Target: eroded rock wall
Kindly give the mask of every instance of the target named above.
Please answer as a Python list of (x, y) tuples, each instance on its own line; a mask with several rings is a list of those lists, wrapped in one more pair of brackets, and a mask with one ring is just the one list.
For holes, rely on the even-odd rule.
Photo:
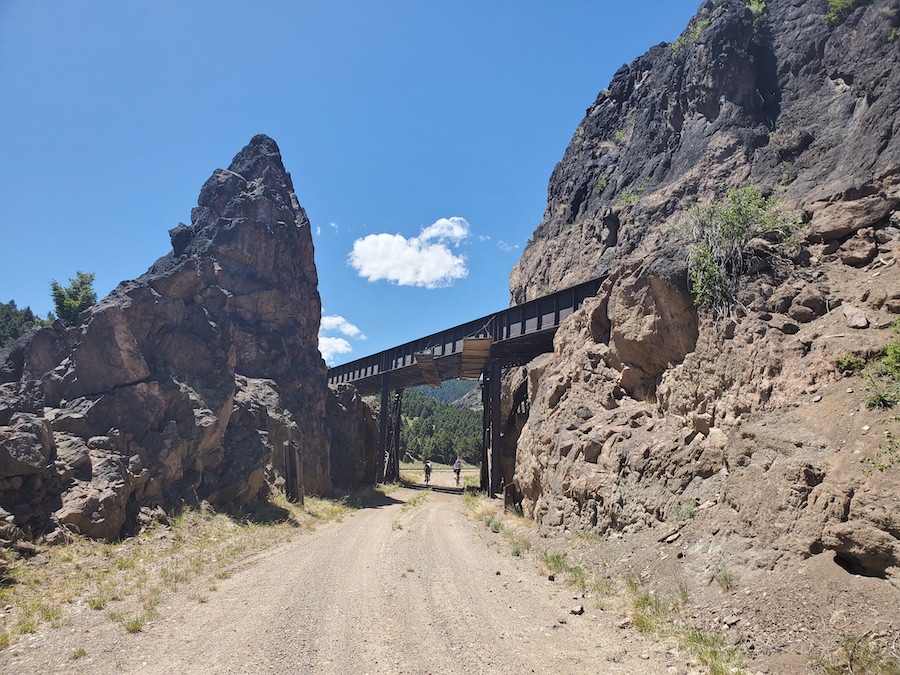
[[(556, 336), (554, 354), (542, 356), (508, 378), (512, 383), (527, 379), (531, 411), (518, 439), (515, 478), (524, 512), (545, 527), (586, 530), (605, 535), (671, 527), (684, 503), (716, 512), (709, 520), (719, 537), (734, 539), (734, 549), (746, 563), (769, 568), (785, 556), (808, 556), (828, 549), (869, 575), (895, 574), (900, 564), (900, 539), (897, 520), (896, 470), (880, 472), (867, 463), (884, 444), (884, 431), (900, 432), (893, 410), (869, 409), (864, 403), (867, 385), (863, 376), (847, 378), (837, 367), (838, 358), (850, 354), (863, 359), (877, 359), (885, 343), (897, 337), (890, 327), (900, 313), (884, 301), (883, 285), (900, 295), (900, 231), (889, 228), (894, 237), (879, 248), (879, 257), (887, 263), (871, 268), (861, 288), (857, 274), (836, 258), (816, 267), (815, 279), (829, 290), (830, 308), (817, 317), (800, 322), (766, 309), (715, 324), (689, 308), (675, 320), (681, 332), (661, 330), (651, 351), (640, 352), (642, 331), (618, 330), (609, 308), (620, 284), (630, 289), (634, 280), (610, 278), (598, 295), (567, 319)], [(660, 310), (646, 305), (638, 295), (625, 293), (626, 307), (649, 321), (658, 321)], [(673, 361), (654, 379), (635, 382), (634, 373), (648, 373), (667, 350)], [(849, 305), (866, 316), (866, 327), (853, 328), (844, 311)], [(647, 286), (664, 282), (649, 276)], [(670, 288), (675, 297), (687, 291)], [(669, 299), (668, 309), (680, 303)]]
[(365, 484), (372, 484), (379, 480), (378, 471), (378, 444), (379, 440), (378, 425), (371, 410), (353, 385), (337, 385), (329, 388), (330, 394), (327, 400), (327, 417), (330, 434), (331, 460), (331, 479), (334, 484), (342, 486)]
[[(900, 144), (896, 135), (900, 109), (900, 53), (893, 38), (900, 23), (900, 3), (890, 0), (866, 2), (837, 27), (824, 22), (828, 2), (773, 0), (758, 17), (742, 1), (704, 2), (677, 45), (659, 45), (622, 70), (592, 105), (550, 181), (547, 212), (510, 278), (513, 301), (523, 301), (605, 273), (605, 286), (558, 330), (554, 352), (507, 376), (510, 389), (527, 380), (530, 412), (518, 438), (515, 481), (525, 512), (545, 527), (590, 530), (608, 537), (653, 527), (670, 528), (685, 503), (705, 514), (703, 540), (751, 565), (770, 568), (783, 558), (832, 551), (847, 565), (877, 576), (895, 575), (900, 562), (897, 498), (890, 472), (864, 472), (887, 431), (900, 432), (892, 413), (866, 408), (863, 379), (844, 380), (835, 363), (842, 354), (873, 360), (894, 336), (889, 327), (900, 313)], [(676, 228), (690, 205), (722, 196), (727, 189), (749, 184), (799, 210), (807, 224), (803, 251), (778, 269), (761, 262), (742, 281), (735, 317), (717, 323), (695, 310), (687, 286), (685, 246)]]

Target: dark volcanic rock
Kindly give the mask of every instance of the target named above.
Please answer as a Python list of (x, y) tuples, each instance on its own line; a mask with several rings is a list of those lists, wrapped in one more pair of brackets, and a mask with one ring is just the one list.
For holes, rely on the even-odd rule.
[(349, 385), (338, 385), (331, 388), (326, 407), (328, 424), (331, 437), (331, 480), (336, 485), (348, 485), (373, 483), (379, 478), (377, 474), (378, 440), (378, 426), (370, 410), (355, 388)]
[(685, 269), (684, 246), (671, 230), (691, 205), (723, 194), (727, 189), (750, 183), (808, 212), (812, 238), (819, 241), (838, 240), (862, 228), (884, 224), (900, 202), (900, 52), (893, 37), (900, 21), (899, 0), (876, 0), (862, 4), (840, 25), (830, 26), (823, 18), (828, 9), (826, 0), (769, 0), (757, 21), (744, 0), (705, 1), (675, 45), (660, 44), (620, 70), (588, 110), (550, 180), (546, 213), (509, 280), (515, 304), (611, 271), (630, 259), (666, 260)]
[(115, 538), (135, 524), (141, 508), (169, 507), (206, 500), (219, 505), (243, 504), (259, 498), (266, 491), (266, 480), (283, 485), (290, 497), (331, 489), (330, 437), (325, 425), (326, 367), (317, 349), (320, 305), (309, 220), (298, 202), (274, 140), (260, 134), (237, 155), (228, 170), (218, 169), (203, 187), (189, 227), (181, 224), (170, 232), (174, 248), (139, 279), (122, 283), (106, 298), (83, 313), (75, 327), (52, 326), (16, 343), (0, 356), (3, 381), (0, 400), (0, 507), (16, 514), (16, 525), (34, 535), (55, 529), (55, 520), (93, 537)]

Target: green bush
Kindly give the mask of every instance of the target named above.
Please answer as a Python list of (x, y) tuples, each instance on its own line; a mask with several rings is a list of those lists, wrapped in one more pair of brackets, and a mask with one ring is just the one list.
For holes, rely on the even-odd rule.
[(754, 28), (757, 28), (762, 20), (766, 10), (766, 3), (760, 0), (749, 0), (746, 6), (751, 12), (753, 16), (753, 20)]
[(679, 504), (673, 508), (671, 514), (676, 522), (680, 522), (688, 520), (694, 516), (697, 504), (695, 500), (691, 499), (692, 500), (687, 500)]
[(861, 472), (865, 475), (872, 475), (873, 470), (884, 472), (900, 462), (900, 438), (890, 430), (885, 430), (884, 434), (886, 441), (879, 444), (878, 449), (873, 458), (865, 458), (863, 461), (870, 466), (863, 468)]
[(825, 21), (831, 26), (835, 26), (841, 24), (851, 14), (853, 10), (865, 3), (868, 0), (829, 0), (829, 12), (825, 14)]
[(705, 28), (709, 25), (710, 21), (709, 19), (704, 19), (699, 21), (691, 28), (682, 33), (672, 46), (672, 50), (673, 54), (677, 53), (689, 44), (697, 40), (700, 36)]
[(652, 176), (646, 176), (640, 185), (633, 190), (629, 188), (624, 189), (620, 194), (618, 199), (615, 203), (616, 206), (629, 206), (635, 204), (639, 199), (641, 195), (649, 184)]
[[(751, 258), (748, 244), (757, 237), (796, 248), (801, 244), (798, 235), (802, 224), (796, 214), (782, 208), (775, 199), (762, 196), (753, 186), (730, 190), (727, 194), (725, 200), (693, 207), (682, 230), (689, 240), (688, 251), (689, 278), (696, 305), (711, 312), (716, 319), (730, 315), (737, 300), (737, 293), (740, 276), (747, 271)], [(755, 252), (773, 263), (778, 254), (769, 248)]]
[[(865, 400), (867, 407), (872, 408), (888, 408), (900, 403), (900, 340), (894, 340), (886, 345), (884, 349), (884, 355), (877, 361), (869, 365), (866, 371), (866, 388), (868, 395)], [(891, 328), (896, 332), (900, 332), (900, 320), (896, 320)]]
[(853, 354), (847, 353), (838, 357), (835, 362), (836, 366), (841, 373), (849, 373), (854, 374), (862, 370), (865, 365), (865, 361)]

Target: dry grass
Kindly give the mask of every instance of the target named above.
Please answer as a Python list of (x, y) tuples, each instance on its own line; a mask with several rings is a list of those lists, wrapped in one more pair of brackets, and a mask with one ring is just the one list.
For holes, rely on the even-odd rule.
[[(249, 554), (269, 547), (331, 520), (339, 520), (352, 509), (363, 505), (374, 495), (368, 490), (340, 500), (307, 497), (304, 505), (290, 504), (281, 493), (252, 510), (228, 514), (205, 510), (186, 510), (172, 517), (169, 526), (153, 526), (136, 536), (117, 543), (105, 543), (78, 537), (70, 543), (41, 550), (42, 565), (29, 564), (27, 559), (13, 559), (8, 573), (12, 583), (0, 587), (0, 607), (11, 606), (11, 610), (0, 614), (0, 650), (19, 640), (21, 635), (35, 632), (43, 624), (54, 626), (66, 625), (66, 616), (79, 606), (106, 611), (109, 619), (120, 623), (129, 632), (139, 632), (146, 623), (156, 617), (161, 599), (205, 578), (205, 589), (215, 591), (215, 579), (227, 578), (236, 564)], [(188, 596), (198, 602), (206, 602), (207, 590)]]
[(819, 672), (825, 675), (841, 675), (845, 674), (862, 675), (900, 675), (900, 655), (882, 647), (867, 634), (856, 634), (846, 633), (841, 635), (838, 647), (817, 659), (815, 664)]

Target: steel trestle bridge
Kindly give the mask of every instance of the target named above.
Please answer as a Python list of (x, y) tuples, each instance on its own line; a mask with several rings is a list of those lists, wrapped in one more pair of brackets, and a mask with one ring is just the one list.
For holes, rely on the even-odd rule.
[[(595, 296), (606, 277), (601, 277), (536, 299), (354, 361), (328, 369), (328, 385), (353, 384), (363, 396), (381, 393), (380, 423), (381, 479), (392, 480), (399, 476), (399, 432), (402, 392), (406, 388), (422, 385), (440, 386), (441, 382), (453, 379), (481, 379), (484, 408), (484, 424), (481, 487), (493, 495), (502, 489), (501, 458), (500, 381), (503, 368), (526, 363), (539, 355), (553, 350), (553, 337), (562, 321), (580, 307), (585, 299)], [(396, 393), (391, 405), (391, 389)]]

